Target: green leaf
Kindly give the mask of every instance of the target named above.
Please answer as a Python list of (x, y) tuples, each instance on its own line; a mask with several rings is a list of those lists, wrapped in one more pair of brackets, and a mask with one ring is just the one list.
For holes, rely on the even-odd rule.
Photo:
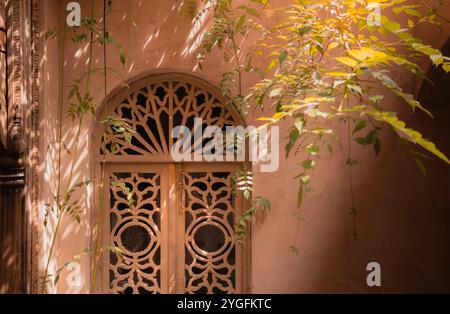
[(377, 132), (375, 131), (371, 131), (364, 137), (360, 137), (355, 139), (356, 142), (364, 146), (373, 144), (376, 142), (377, 136)]
[(320, 148), (319, 147), (312, 144), (311, 144), (307, 146), (306, 149), (311, 155), (316, 155), (320, 152)]
[(112, 142), (110, 145), (110, 151), (111, 153), (115, 153), (117, 150), (117, 146), (116, 142)]
[(293, 128), (289, 135), (289, 140), (285, 148), (286, 156), (286, 158), (288, 158), (291, 151), (298, 139), (300, 135), (299, 131), (297, 128)]
[(286, 51), (282, 51), (279, 56), (278, 59), (279, 64), (281, 65), (286, 59), (288, 55), (288, 52)]
[(297, 30), (299, 36), (303, 36), (310, 32), (312, 29), (312, 28), (308, 26), (306, 26), (299, 28), (298, 31)]
[(315, 165), (315, 161), (311, 160), (307, 160), (302, 162), (302, 167), (307, 170), (312, 169)]
[(55, 276), (54, 283), (55, 285), (59, 282), (60, 278), (60, 274), (59, 273)]
[(281, 101), (278, 101), (276, 107), (275, 111), (278, 112), (282, 112), (282, 106), (283, 108), (282, 103)]
[(242, 16), (241, 16), (238, 20), (236, 24), (236, 29), (240, 30), (243, 26), (244, 25), (246, 20), (246, 16), (244, 15)]
[(352, 134), (354, 134), (363, 129), (367, 126), (367, 121), (365, 120), (359, 120), (354, 129), (353, 130)]
[(120, 61), (122, 65), (123, 66), (124, 66), (126, 62), (126, 58), (123, 48), (120, 44), (116, 44), (117, 50), (118, 48)]
[(247, 8), (247, 13), (253, 16), (257, 17), (259, 16), (259, 12), (254, 8)]
[(120, 61), (122, 65), (123, 66), (124, 66), (126, 62), (126, 58), (123, 52), (120, 52)]
[(374, 144), (374, 148), (376, 156), (378, 156), (381, 150), (381, 142), (379, 138), (377, 137)]
[(72, 39), (73, 42), (77, 43), (81, 42), (85, 40), (87, 40), (87, 34), (83, 34), (85, 33), (81, 34), (76, 34)]
[(367, 145), (366, 140), (366, 138), (364, 137), (358, 137), (360, 138), (356, 138), (355, 140), (358, 144), (363, 145)]

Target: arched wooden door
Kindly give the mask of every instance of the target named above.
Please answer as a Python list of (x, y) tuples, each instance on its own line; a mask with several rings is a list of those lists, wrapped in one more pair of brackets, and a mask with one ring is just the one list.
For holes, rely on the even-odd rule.
[(205, 81), (193, 76), (184, 74), (157, 74), (138, 81), (116, 94), (104, 110), (102, 120), (109, 117), (122, 119), (135, 130), (130, 144), (121, 136), (115, 136), (114, 129), (108, 128), (106, 132), (99, 127), (96, 134), (99, 144), (96, 150), (97, 179), (103, 176), (105, 184), (97, 203), (103, 221), (99, 235), (103, 246), (113, 245), (123, 251), (123, 259), (113, 253), (103, 255), (99, 271), (101, 292), (122, 293), (238, 293), (248, 291), (249, 269), (249, 244), (243, 248), (236, 243), (234, 224), (244, 208), (244, 200), (240, 192), (233, 190), (232, 178), (234, 173), (241, 171), (242, 162), (194, 162), (174, 163), (170, 153), (174, 141), (170, 136), (174, 127), (184, 125), (194, 132), (194, 118), (202, 118), (203, 129), (212, 125), (220, 127), (242, 125), (242, 119), (232, 108), (228, 108), (219, 91)]

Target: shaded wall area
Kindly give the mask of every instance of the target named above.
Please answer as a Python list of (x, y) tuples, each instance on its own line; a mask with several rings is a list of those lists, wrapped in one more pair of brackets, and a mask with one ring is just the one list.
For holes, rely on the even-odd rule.
[[(300, 172), (294, 159), (282, 163), (279, 173), (256, 175), (256, 191), (270, 198), (274, 210), (260, 223), (254, 223), (254, 238), (253, 257), (259, 259), (253, 262), (253, 292), (339, 292), (450, 292), (450, 202), (448, 190), (450, 176), (449, 167), (435, 157), (430, 160), (421, 158), (427, 169), (427, 174), (423, 176), (410, 151), (425, 152), (415, 145), (404, 147), (398, 142), (395, 134), (388, 128), (382, 133), (382, 152), (376, 159), (371, 148), (363, 149), (352, 143), (353, 156), (360, 162), (354, 169), (354, 186), (357, 214), (356, 222), (357, 242), (352, 240), (353, 224), (351, 214), (351, 202), (346, 163), (348, 145), (343, 124), (339, 135), (342, 140), (342, 147), (336, 146), (333, 158), (323, 153), (313, 174), (312, 191), (307, 195), (300, 213), (302, 220), (299, 224), (293, 216), (296, 210), (296, 183), (293, 177)], [(381, 91), (387, 100), (386, 108), (399, 113), (400, 118), (435, 142), (440, 149), (449, 155), (449, 122), (450, 95), (449, 75), (431, 68), (427, 75), (436, 85), (424, 84), (420, 94), (421, 79), (395, 69), (392, 74), (407, 91), (417, 94), (436, 117), (431, 119), (420, 112), (413, 114), (404, 103), (386, 91)], [(450, 33), (449, 25), (443, 22), (443, 27), (426, 26), (416, 32), (418, 36), (435, 47), (442, 47)], [(381, 265), (382, 287), (369, 288), (366, 283), (366, 267), (369, 262), (377, 262)], [(290, 245), (297, 245), (300, 255), (286, 253)], [(446, 3), (440, 13), (450, 17), (450, 3)], [(421, 63), (425, 69), (430, 65), (425, 58)], [(288, 135), (287, 130), (283, 128), (281, 138)], [(450, 55), (446, 47), (445, 54)], [(270, 186), (263, 186), (270, 181)]]
[(0, 149), (0, 293), (25, 293), (27, 288), (27, 258), (28, 254), (27, 249), (27, 226), (28, 218), (26, 214), (24, 198), (25, 174), (23, 165), (20, 165), (15, 155), (11, 156), (6, 150)]

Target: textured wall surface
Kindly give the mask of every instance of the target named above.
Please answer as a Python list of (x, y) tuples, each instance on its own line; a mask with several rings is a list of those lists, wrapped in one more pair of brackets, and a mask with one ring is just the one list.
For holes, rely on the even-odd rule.
[[(386, 131), (383, 135), (382, 153), (376, 159), (371, 149), (353, 148), (355, 157), (360, 160), (354, 174), (357, 215), (357, 242), (352, 239), (353, 228), (346, 162), (348, 142), (342, 141), (342, 147), (335, 147), (334, 156), (323, 155), (313, 178), (313, 191), (307, 195), (301, 214), (309, 224), (300, 223), (298, 231), (295, 217), (297, 185), (293, 177), (300, 171), (295, 160), (284, 160), (282, 150), (279, 172), (267, 174), (256, 173), (256, 194), (270, 198), (273, 210), (254, 224), (252, 239), (252, 291), (257, 293), (280, 292), (417, 292), (450, 291), (450, 218), (449, 169), (438, 161), (428, 162), (428, 174), (423, 176), (406, 150), (397, 144), (394, 135)], [(215, 52), (205, 61), (202, 72), (195, 67), (196, 48), (205, 29), (204, 23), (193, 27), (189, 19), (179, 17), (175, 0), (165, 1), (130, 0), (117, 2), (108, 23), (114, 37), (123, 45), (128, 60), (119, 77), (111, 74), (108, 80), (108, 91), (116, 90), (122, 81), (154, 71), (192, 71), (216, 85), (228, 65), (223, 62), (220, 53)], [(58, 90), (58, 38), (46, 41), (43, 63), (42, 109), (41, 114), (41, 157), (42, 211), (55, 189), (55, 150), (47, 147), (57, 134)], [(427, 87), (424, 99), (429, 100), (429, 108), (440, 113), (436, 121), (427, 120), (418, 112), (414, 118), (407, 108), (393, 96), (386, 95), (393, 111), (398, 111), (402, 117), (438, 140), (444, 152), (450, 154), (449, 142), (444, 136), (448, 135), (449, 80), (434, 87)], [(56, 248), (56, 260), (60, 265), (89, 246), (91, 230), (88, 221), (93, 202), (91, 186), (79, 196), (86, 209), (81, 227), (65, 220)], [(68, 35), (66, 43), (64, 80), (66, 87), (81, 76), (87, 57), (87, 49), (74, 45)], [(91, 150), (94, 121), (86, 121), (82, 133), (81, 155), (76, 164), (76, 175), (78, 180), (88, 179), (92, 173)], [(44, 29), (57, 26), (65, 18), (64, 1), (45, 0)], [(79, 288), (67, 285), (67, 272), (63, 273), (58, 292), (76, 293), (89, 291), (89, 258), (82, 258), (81, 265), (84, 280)], [(427, 43), (442, 47), (450, 34), (450, 28), (446, 26), (441, 29), (431, 27), (420, 33)], [(369, 289), (366, 284), (366, 264), (372, 261), (380, 262), (382, 269), (382, 287)], [(420, 81), (397, 71), (393, 74), (407, 89), (419, 95)], [(103, 83), (101, 77), (95, 76), (92, 81), (97, 104), (103, 101)], [(73, 140), (75, 129), (70, 120), (65, 120), (63, 131), (68, 145)], [(110, 67), (121, 68), (117, 51), (109, 49), (107, 61)], [(42, 235), (43, 250), (42, 265), (50, 236), (49, 228)], [(95, 67), (100, 67), (103, 61), (101, 51), (95, 50), (93, 62)], [(87, 15), (90, 7), (89, 1), (80, 1), (83, 15)], [(298, 256), (288, 250), (295, 242), (299, 249)], [(281, 125), (280, 139), (287, 135), (287, 125)], [(245, 88), (251, 87), (254, 78), (245, 78)], [(249, 38), (242, 46), (244, 51), (253, 40)], [(248, 124), (253, 124), (255, 115), (247, 118)], [(447, 16), (450, 16), (450, 3), (447, 3)], [(345, 134), (346, 128), (342, 125), (340, 134)], [(101, 12), (100, 1), (96, 11)]]

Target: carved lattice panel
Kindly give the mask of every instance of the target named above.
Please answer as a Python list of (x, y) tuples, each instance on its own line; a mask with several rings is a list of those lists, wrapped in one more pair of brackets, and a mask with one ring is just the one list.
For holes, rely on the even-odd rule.
[(161, 293), (161, 179), (159, 173), (114, 172), (110, 176), (110, 237), (113, 245), (121, 249), (124, 255), (122, 260), (114, 253), (110, 253), (110, 261), (109, 265), (110, 275), (110, 288), (113, 293)]
[[(192, 152), (206, 144), (199, 141), (195, 142), (193, 134), (199, 127), (194, 124), (196, 118), (201, 119), (203, 131), (207, 126), (216, 126), (224, 130), (228, 126), (234, 126), (240, 124), (237, 120), (236, 115), (230, 112), (223, 101), (208, 91), (200, 84), (173, 79), (155, 83), (149, 82), (138, 87), (132, 88), (125, 94), (119, 96), (118, 104), (111, 113), (114, 117), (124, 119), (135, 131), (130, 144), (122, 138), (114, 136), (114, 132), (109, 125), (107, 132), (107, 138), (102, 140), (102, 151), (109, 155), (169, 155), (173, 142), (170, 136), (174, 127), (184, 126), (190, 129), (192, 135), (191, 140)], [(115, 149), (111, 150), (111, 141), (116, 144)]]
[[(108, 223), (103, 224), (101, 232), (102, 244), (118, 246), (124, 252), (124, 259), (120, 260), (115, 254), (103, 255), (103, 266), (99, 269), (100, 291), (118, 293), (239, 293), (247, 291), (244, 272), (248, 267), (244, 260), (242, 250), (236, 243), (234, 232), (235, 220), (242, 211), (243, 200), (240, 193), (233, 194), (230, 187), (231, 174), (242, 169), (242, 163), (206, 163), (198, 162), (175, 164), (171, 154), (174, 139), (170, 138), (173, 129), (178, 126), (184, 126), (191, 130), (191, 151), (207, 147), (204, 137), (195, 142), (194, 134), (199, 126), (194, 123), (196, 118), (202, 119), (201, 129), (214, 125), (223, 130), (228, 126), (244, 125), (237, 111), (226, 104), (221, 92), (203, 80), (189, 75), (170, 73), (153, 75), (130, 84), (129, 88), (123, 90), (111, 97), (99, 121), (112, 117), (122, 119), (134, 130), (130, 144), (109, 126), (105, 136), (103, 123), (96, 130), (98, 161), (103, 161), (110, 188), (102, 190), (103, 202), (98, 202), (98, 209), (105, 204), (110, 208), (99, 213)], [(96, 173), (100, 176), (102, 168), (98, 162)], [(131, 194), (132, 204), (126, 194)], [(123, 192), (124, 185), (129, 193)]]
[(235, 197), (230, 188), (230, 172), (188, 172), (184, 174), (185, 204), (185, 293), (233, 293), (236, 289), (236, 248), (235, 237), (233, 228), (235, 219)]

